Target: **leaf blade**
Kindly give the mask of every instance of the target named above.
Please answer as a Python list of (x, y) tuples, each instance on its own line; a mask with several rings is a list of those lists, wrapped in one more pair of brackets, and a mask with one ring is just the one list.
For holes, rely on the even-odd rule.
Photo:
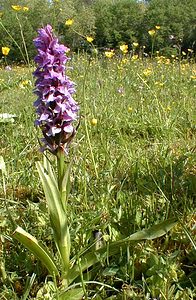
[(27, 232), (19, 226), (18, 226), (14, 232), (13, 235), (13, 237), (23, 244), (26, 248), (34, 254), (46, 267), (51, 275), (59, 275), (59, 273), (55, 263), (53, 259), (46, 248), (38, 242), (38, 240), (33, 236)]
[(59, 300), (81, 300), (84, 294), (84, 292), (82, 288), (74, 288), (74, 289), (66, 291), (66, 292), (61, 293), (61, 295), (59, 295)]
[(107, 256), (111, 256), (117, 254), (119, 250), (120, 247), (126, 247), (128, 243), (129, 245), (133, 245), (144, 240), (149, 240), (157, 238), (162, 236), (165, 234), (177, 224), (176, 218), (172, 218), (155, 225), (148, 229), (137, 232), (124, 239), (117, 241), (114, 242), (95, 251), (90, 250), (82, 257), (81, 258), (80, 264), (80, 268), (76, 264), (70, 271), (69, 276), (70, 284), (74, 280), (79, 276), (81, 271), (83, 272), (92, 266), (100, 261), (100, 258), (103, 258), (107, 251)]

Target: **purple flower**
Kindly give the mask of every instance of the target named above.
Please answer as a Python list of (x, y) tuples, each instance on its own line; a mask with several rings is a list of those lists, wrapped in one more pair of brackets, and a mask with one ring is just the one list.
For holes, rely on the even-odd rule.
[(74, 84), (66, 74), (66, 70), (65, 63), (70, 59), (65, 55), (70, 49), (58, 43), (58, 39), (54, 36), (51, 25), (47, 25), (46, 27), (38, 30), (38, 37), (33, 40), (38, 53), (34, 59), (38, 66), (33, 75), (37, 78), (35, 84), (36, 88), (34, 93), (38, 96), (37, 100), (34, 103), (38, 117), (35, 122), (35, 125), (40, 127), (44, 137), (41, 141), (44, 143), (43, 150), (49, 149), (52, 153), (56, 154), (60, 150), (66, 151), (68, 145), (71, 141), (75, 134), (76, 130), (73, 125), (73, 122), (78, 119), (78, 112), (79, 108), (72, 96), (75, 92)]

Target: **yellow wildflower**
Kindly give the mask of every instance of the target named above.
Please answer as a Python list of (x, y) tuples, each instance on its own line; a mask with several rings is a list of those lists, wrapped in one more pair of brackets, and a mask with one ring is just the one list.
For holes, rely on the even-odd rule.
[(87, 36), (86, 39), (89, 43), (93, 43), (91, 42), (95, 39), (93, 37), (89, 36)]
[(136, 42), (133, 42), (133, 47), (135, 47), (135, 48), (139, 46), (140, 45)]
[(182, 55), (185, 56), (186, 56), (186, 52), (184, 51), (182, 51)]
[(136, 54), (132, 56), (131, 60), (134, 61), (138, 60), (138, 55)]
[(157, 81), (156, 80), (155, 85), (157, 85), (161, 87), (163, 87), (164, 86), (164, 82), (161, 82)]
[(154, 27), (158, 30), (160, 30), (161, 27), (158, 25), (157, 25)]
[(128, 52), (128, 45), (124, 44), (122, 45), (120, 45), (120, 49), (124, 54)]
[(31, 85), (31, 81), (29, 80), (24, 80), (20, 82), (19, 85), (20, 88), (24, 88), (28, 86), (29, 85)]
[(22, 8), (22, 6), (18, 5), (13, 5), (11, 6), (13, 10), (18, 11), (20, 11)]
[(150, 36), (154, 36), (156, 32), (154, 29), (149, 30), (148, 32)]
[(193, 53), (193, 50), (189, 48), (188, 50), (187, 48), (188, 52)]
[(165, 60), (165, 64), (167, 65), (170, 64), (170, 59), (169, 58)]
[(115, 54), (113, 50), (109, 51), (105, 51), (105, 56), (108, 58), (112, 58)]
[(22, 84), (25, 86), (29, 85), (31, 83), (30, 80), (25, 80), (21, 82), (23, 83)]
[(133, 108), (132, 107), (128, 107), (128, 112), (132, 112), (133, 110)]
[(5, 57), (6, 56), (9, 54), (10, 48), (8, 47), (2, 47), (2, 53)]
[(149, 68), (148, 68), (144, 70), (143, 73), (144, 76), (150, 76), (152, 74), (152, 70)]
[(65, 25), (70, 26), (74, 23), (74, 20), (73, 19), (69, 19), (65, 21)]
[(23, 9), (23, 11), (29, 11), (29, 7), (24, 6)]
[(92, 126), (96, 126), (97, 124), (97, 119), (93, 118), (92, 120), (91, 118), (91, 124)]
[(122, 64), (125, 64), (129, 61), (125, 58), (122, 59)]

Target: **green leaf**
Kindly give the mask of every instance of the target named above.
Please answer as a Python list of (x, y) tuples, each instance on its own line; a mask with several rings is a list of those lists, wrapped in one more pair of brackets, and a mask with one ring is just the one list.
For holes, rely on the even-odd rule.
[(74, 288), (76, 289), (72, 289), (62, 293), (58, 298), (60, 300), (81, 300), (84, 294), (84, 292), (82, 288)]
[(50, 177), (53, 181), (56, 186), (58, 186), (57, 181), (57, 177), (51, 164), (49, 161), (49, 159), (45, 156), (44, 155), (43, 163), (44, 169), (47, 170), (48, 173)]
[(28, 233), (20, 227), (18, 226), (14, 232), (13, 235), (13, 237), (23, 244), (27, 249), (31, 251), (45, 266), (48, 270), (51, 275), (59, 275), (59, 273), (54, 261), (50, 254), (49, 254), (47, 249), (37, 241), (37, 239), (30, 234)]
[[(82, 272), (86, 270), (99, 261), (98, 256), (100, 259), (100, 253), (96, 253), (99, 251), (90, 252), (93, 250), (89, 250), (87, 253), (80, 258), (80, 266), (79, 268), (78, 264), (74, 264), (73, 268), (70, 270), (69, 275), (69, 283), (72, 283), (74, 279), (75, 279), (79, 276), (81, 272), (80, 273), (80, 269)], [(104, 253), (106, 251), (105, 247), (101, 249), (104, 249)]]
[(49, 211), (52, 227), (55, 232), (55, 233), (60, 240), (60, 234), (62, 229), (66, 229), (67, 225), (66, 221), (67, 222), (65, 213), (60, 199), (60, 195), (57, 182), (55, 178), (54, 172), (53, 172), (49, 163), (45, 161), (45, 167), (44, 169), (40, 162), (36, 163), (37, 168), (43, 187), (46, 199), (48, 205)]
[(176, 218), (172, 218), (174, 219), (170, 219), (166, 220), (159, 224), (153, 225), (151, 228), (140, 231), (133, 234), (125, 239), (125, 240), (129, 241), (144, 240), (151, 240), (162, 236), (165, 234), (174, 227), (177, 223)]
[(44, 168), (39, 161), (36, 164), (37, 168), (43, 187), (46, 199), (48, 206), (51, 224), (54, 233), (54, 237), (57, 248), (61, 257), (62, 262), (64, 271), (67, 272), (69, 266), (70, 246), (71, 246), (69, 233), (69, 229), (67, 223), (67, 216), (62, 204), (60, 192), (58, 186), (57, 179), (48, 160), (46, 158), (44, 161)]
[(118, 267), (109, 267), (105, 268), (105, 269), (102, 274), (104, 275), (102, 276), (112, 276), (116, 275), (116, 274), (119, 269)]
[(70, 283), (74, 280), (79, 276), (81, 271), (83, 272), (89, 268), (93, 265), (97, 263), (102, 259), (106, 257), (106, 256), (109, 257), (118, 253), (120, 248), (126, 247), (128, 243), (131, 246), (143, 240), (149, 240), (157, 238), (162, 236), (165, 234), (177, 224), (177, 223), (176, 219), (172, 218), (174, 219), (169, 219), (159, 224), (155, 225), (148, 229), (137, 232), (124, 239), (114, 242), (111, 243), (95, 251), (90, 250), (86, 252), (86, 254), (80, 257), (80, 269), (78, 265), (74, 264), (73, 268), (70, 270), (69, 277), (69, 281)]

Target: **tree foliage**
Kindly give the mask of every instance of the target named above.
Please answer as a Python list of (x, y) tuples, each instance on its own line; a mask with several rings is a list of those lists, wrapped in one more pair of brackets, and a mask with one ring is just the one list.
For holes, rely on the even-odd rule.
[(151, 0), (147, 6), (146, 12), (143, 19), (143, 26), (144, 30), (143, 34), (147, 44), (147, 38), (145, 33), (150, 29), (158, 25), (162, 26), (156, 39), (156, 45), (157, 49), (164, 48), (172, 45), (172, 42), (178, 46), (182, 46), (182, 48), (193, 48), (196, 38), (196, 2), (193, 0), (182, 1), (174, 0)]
[[(12, 9), (12, 5), (16, 5), (16, 1), (12, 0), (0, 0), (0, 47), (7, 46), (11, 48), (8, 59), (16, 61), (23, 61), (27, 59), (27, 52), (31, 60), (35, 53), (32, 40), (36, 35), (36, 30), (47, 23), (51, 24), (62, 41), (75, 50), (79, 48), (88, 48), (88, 43), (85, 36), (92, 36), (96, 47), (103, 49), (116, 47), (122, 43), (131, 44), (136, 41), (141, 45), (145, 45), (147, 52), (151, 50), (152, 38), (147, 32), (159, 24), (160, 30), (156, 31), (154, 44), (155, 50), (161, 50), (163, 53), (168, 48), (172, 49), (175, 47), (179, 49), (195, 48), (196, 32), (196, 0), (190, 0), (183, 1), (173, 0), (155, 0), (147, 1), (125, 0), (44, 0), (18, 0), (17, 5), (28, 7), (29, 11), (16, 11)], [(73, 18), (74, 22), (72, 26), (65, 26), (65, 20)]]

